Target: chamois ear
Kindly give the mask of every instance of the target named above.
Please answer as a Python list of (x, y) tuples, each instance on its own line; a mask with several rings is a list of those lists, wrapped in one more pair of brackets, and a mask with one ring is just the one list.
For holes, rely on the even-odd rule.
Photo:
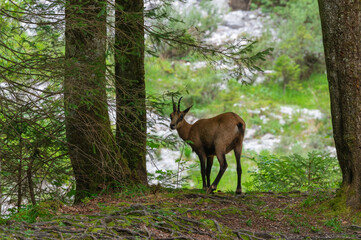
[(183, 113), (186, 114), (187, 114), (187, 112), (191, 109), (193, 105), (191, 105), (191, 106), (184, 110)]

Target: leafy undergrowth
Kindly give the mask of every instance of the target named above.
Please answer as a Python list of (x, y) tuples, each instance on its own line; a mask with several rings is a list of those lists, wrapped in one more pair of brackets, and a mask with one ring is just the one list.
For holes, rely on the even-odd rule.
[(237, 196), (220, 192), (210, 195), (194, 190), (168, 190), (156, 188), (140, 194), (104, 196), (89, 200), (80, 205), (72, 206), (61, 206), (56, 212), (52, 212), (45, 218), (40, 216), (32, 223), (10, 219), (0, 225), (0, 239), (7, 239), (148, 239), (322, 239), (361, 239), (361, 228), (356, 225), (360, 223), (361, 215), (331, 208), (335, 205), (334, 193), (307, 194), (298, 192), (277, 194), (273, 193), (248, 193), (242, 196)]

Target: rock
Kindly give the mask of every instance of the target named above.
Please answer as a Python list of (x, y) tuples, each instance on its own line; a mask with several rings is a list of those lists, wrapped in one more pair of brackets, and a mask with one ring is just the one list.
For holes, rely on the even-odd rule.
[(229, 0), (228, 5), (229, 3), (229, 5), (232, 9), (233, 10), (249, 10), (250, 5), (251, 1), (249, 0)]

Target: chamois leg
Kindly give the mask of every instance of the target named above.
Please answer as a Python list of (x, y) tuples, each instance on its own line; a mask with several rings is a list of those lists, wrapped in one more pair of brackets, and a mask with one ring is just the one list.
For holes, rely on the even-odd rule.
[(203, 186), (203, 190), (207, 190), (206, 181), (206, 168), (205, 164), (206, 166), (205, 160), (206, 162), (206, 158), (205, 154), (200, 153), (199, 155), (198, 153), (199, 161), (200, 159), (201, 170), (202, 182)]
[(216, 178), (210, 187), (208, 188), (207, 193), (211, 193), (218, 188), (217, 187), (217, 186), (224, 173), (228, 166), (227, 162), (226, 161), (225, 154), (221, 153), (223, 154), (217, 154), (217, 158), (219, 162), (220, 167), (219, 172), (216, 177)]
[(208, 156), (210, 157), (207, 157), (206, 175), (207, 183), (207, 188), (211, 187), (210, 186), (210, 180), (211, 170), (213, 163), (213, 158), (215, 157), (211, 156)]
[(242, 143), (238, 144), (234, 150), (237, 166), (237, 185), (236, 194), (241, 194), (242, 192), (241, 178), (242, 174), (241, 160), (242, 148)]

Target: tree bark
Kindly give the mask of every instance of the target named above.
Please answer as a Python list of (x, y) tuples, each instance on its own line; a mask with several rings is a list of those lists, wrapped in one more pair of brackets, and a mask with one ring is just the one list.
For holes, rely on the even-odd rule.
[(29, 160), (28, 169), (26, 170), (27, 172), (27, 176), (29, 192), (30, 198), (33, 206), (37, 205), (36, 204), (35, 194), (34, 189), (34, 185), (32, 177), (32, 169), (34, 161), (34, 159), (32, 158), (30, 159)]
[(116, 0), (115, 23), (115, 75), (116, 97), (116, 140), (121, 152), (122, 157), (126, 159), (135, 181), (147, 185), (146, 157), (146, 115), (145, 92), (144, 69), (144, 22), (143, 11), (144, 5), (142, 0)]
[(69, 148), (69, 153), (76, 181), (75, 204), (83, 198), (92, 194), (97, 194), (112, 181), (121, 181), (128, 170), (126, 164), (117, 155), (115, 149), (115, 141), (110, 127), (106, 91), (106, 79), (105, 75), (106, 65), (106, 1), (98, 0), (68, 0), (65, 7), (66, 20), (65, 41), (66, 45), (65, 52), (64, 100), (65, 104), (66, 135)]
[(336, 147), (338, 159), (341, 167), (343, 179), (342, 184), (342, 192), (345, 196), (347, 205), (357, 209), (361, 209), (361, 92), (360, 88), (361, 82), (361, 1), (343, 0), (318, 0), (319, 4), (322, 27), (324, 47), (331, 102), (331, 109), (334, 139)]

